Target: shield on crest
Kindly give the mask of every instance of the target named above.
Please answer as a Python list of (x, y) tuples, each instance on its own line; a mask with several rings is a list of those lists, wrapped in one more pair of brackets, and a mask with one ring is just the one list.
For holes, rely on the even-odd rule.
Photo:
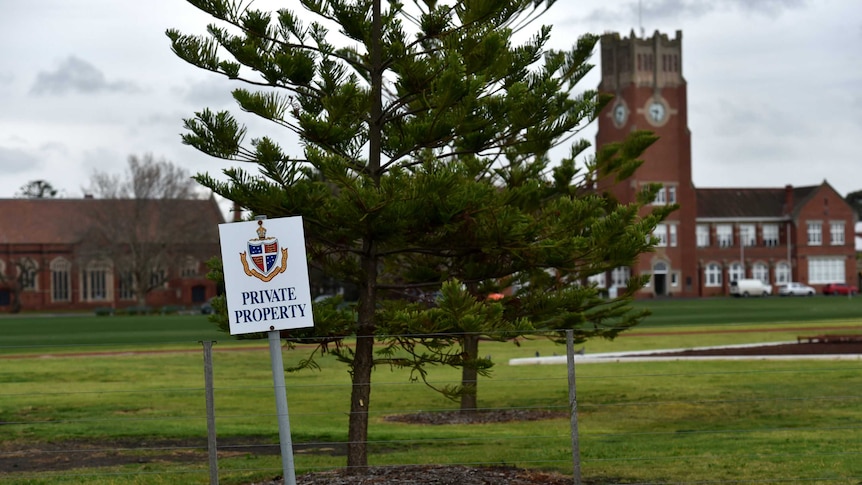
[(248, 241), (248, 256), (253, 264), (263, 275), (267, 275), (278, 267), (279, 251), (279, 246), (277, 238), (267, 238), (265, 239), (253, 239)]

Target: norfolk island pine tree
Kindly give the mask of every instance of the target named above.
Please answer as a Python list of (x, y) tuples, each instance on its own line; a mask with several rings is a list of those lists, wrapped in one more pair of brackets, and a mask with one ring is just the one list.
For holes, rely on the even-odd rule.
[[(356, 284), (360, 291), (355, 313), (320, 305), (313, 329), (291, 332), (290, 338), (314, 338), (347, 364), (352, 380), (348, 437), (348, 468), (367, 467), (367, 435), (372, 369), (381, 363), (409, 367), (423, 377), (428, 364), (456, 365), (481, 372), (490, 364), (478, 358), (476, 336), (493, 334), (514, 337), (532, 329), (577, 329), (579, 340), (595, 336), (612, 337), (642, 317), (626, 304), (645, 280), (637, 276), (616, 300), (601, 299), (596, 288), (585, 283), (586, 276), (630, 263), (652, 245), (651, 231), (673, 207), (647, 208), (656, 187), (647, 187), (638, 203), (622, 205), (592, 189), (598, 176), (626, 178), (640, 165), (636, 157), (655, 139), (649, 133), (635, 133), (622, 143), (604, 147), (579, 170), (574, 160), (589, 144), (575, 142), (570, 155), (551, 169), (547, 153), (589, 123), (608, 100), (591, 90), (575, 95), (573, 89), (591, 67), (587, 62), (598, 37), (584, 34), (569, 51), (546, 50), (551, 28), (542, 27), (526, 42), (516, 45), (511, 38), (554, 3), (517, 0), (479, 0), (446, 3), (419, 1), (408, 10), (399, 2), (363, 1), (300, 1), (308, 14), (319, 20), (305, 24), (293, 11), (263, 12), (224, 0), (188, 0), (220, 21), (201, 37), (168, 30), (175, 54), (196, 66), (264, 90), (236, 89), (232, 93), (240, 108), (297, 133), (304, 147), (302, 157), (291, 157), (270, 137), (245, 140), (246, 130), (230, 113), (205, 110), (186, 120), (183, 142), (214, 157), (257, 165), (256, 175), (239, 168), (225, 169), (226, 182), (202, 173), (195, 178), (204, 186), (258, 215), (303, 216), (309, 262), (336, 279)], [(486, 291), (501, 285), (517, 285), (521, 290), (507, 302), (478, 302)], [(404, 296), (438, 289), (448, 281), (436, 306), (425, 305)], [(344, 47), (336, 46), (324, 24), (337, 25)], [(355, 337), (355, 347), (339, 345), (347, 336)], [(451, 395), (472, 393), (448, 389)], [(385, 344), (375, 352), (375, 341)]]

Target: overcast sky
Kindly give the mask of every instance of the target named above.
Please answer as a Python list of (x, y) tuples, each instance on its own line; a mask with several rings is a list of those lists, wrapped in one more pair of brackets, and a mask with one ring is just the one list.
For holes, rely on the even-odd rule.
[[(645, 31), (649, 37), (656, 29), (672, 37), (677, 29), (683, 31), (683, 74), (688, 84), (689, 121), (692, 137), (694, 183), (698, 187), (773, 187), (814, 185), (826, 180), (843, 195), (862, 188), (862, 51), (862, 3), (858, 0), (642, 0), (640, 10), (638, 0), (559, 0), (543, 22), (554, 22), (553, 47), (567, 47), (582, 33)], [(236, 85), (184, 63), (171, 52), (164, 30), (175, 27), (186, 33), (202, 34), (209, 18), (183, 0), (0, 0), (0, 198), (12, 197), (29, 180), (46, 179), (66, 197), (81, 197), (94, 169), (121, 173), (130, 155), (152, 154), (157, 158), (165, 158), (191, 171), (219, 174), (227, 163), (205, 156), (180, 143), (183, 119), (204, 108), (233, 109), (253, 134), (272, 133), (291, 144), (293, 138), (235, 109), (228, 92)], [(279, 5), (300, 8), (296, 1), (257, 0), (255, 7)], [(597, 67), (582, 88), (596, 88), (599, 80)], [(594, 125), (581, 134), (594, 142)], [(286, 147), (291, 154), (300, 155), (298, 146)]]

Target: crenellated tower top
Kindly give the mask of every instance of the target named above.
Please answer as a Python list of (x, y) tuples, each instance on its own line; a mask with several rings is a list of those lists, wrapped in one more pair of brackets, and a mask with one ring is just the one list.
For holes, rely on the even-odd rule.
[(602, 78), (600, 90), (606, 92), (618, 92), (626, 86), (633, 85), (640, 87), (649, 86), (659, 90), (666, 87), (677, 87), (685, 83), (682, 73), (682, 32), (678, 29), (673, 39), (656, 31), (651, 38), (639, 38), (632, 29), (629, 37), (622, 37), (617, 33), (604, 34), (601, 39), (601, 54)]

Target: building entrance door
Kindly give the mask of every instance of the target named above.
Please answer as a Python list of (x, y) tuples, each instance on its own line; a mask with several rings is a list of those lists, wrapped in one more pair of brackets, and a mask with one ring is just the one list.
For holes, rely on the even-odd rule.
[(664, 262), (656, 262), (653, 267), (653, 273), (654, 291), (657, 296), (663, 296), (667, 295), (667, 287), (668, 265)]

